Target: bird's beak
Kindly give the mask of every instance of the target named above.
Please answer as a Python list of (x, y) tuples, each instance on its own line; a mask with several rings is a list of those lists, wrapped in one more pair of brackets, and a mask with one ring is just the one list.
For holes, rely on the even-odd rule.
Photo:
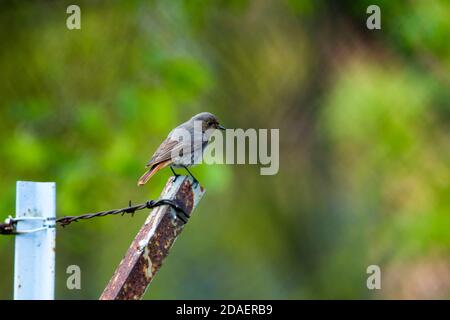
[(220, 125), (218, 125), (217, 128), (221, 130), (226, 130), (226, 128), (224, 126)]

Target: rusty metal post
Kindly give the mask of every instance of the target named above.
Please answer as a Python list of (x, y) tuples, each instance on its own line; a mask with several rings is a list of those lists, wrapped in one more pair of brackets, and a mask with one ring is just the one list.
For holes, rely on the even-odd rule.
[[(161, 266), (164, 259), (168, 254), (174, 242), (183, 229), (184, 223), (177, 217), (175, 209), (169, 206), (162, 206), (153, 209), (133, 241), (124, 257), (115, 272), (101, 296), (100, 300), (133, 300), (141, 299), (150, 283)], [(204, 193), (204, 189), (199, 184), (193, 185), (192, 177), (180, 176), (174, 181), (174, 177), (170, 177), (166, 185), (161, 194), (160, 199), (168, 199), (176, 201), (185, 211), (190, 216)]]

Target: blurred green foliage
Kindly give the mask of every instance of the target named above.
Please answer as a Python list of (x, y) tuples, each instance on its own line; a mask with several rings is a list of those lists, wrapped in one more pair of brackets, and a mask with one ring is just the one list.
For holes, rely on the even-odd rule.
[[(201, 110), (215, 113), (228, 128), (280, 128), (280, 172), (274, 176), (260, 176), (258, 166), (203, 165), (192, 169), (208, 191), (147, 293), (148, 299), (235, 298), (450, 298), (450, 41), (450, 3), (446, 1), (380, 1), (382, 30), (370, 31), (365, 28), (367, 1), (152, 1), (79, 1), (82, 29), (70, 31), (66, 27), (68, 1), (3, 2), (0, 12), (0, 175), (0, 219), (14, 212), (16, 180), (57, 181), (57, 215), (62, 216), (115, 208), (157, 197), (170, 172), (161, 173), (142, 189), (135, 184), (152, 152), (173, 127)], [(79, 223), (57, 231), (57, 299), (97, 299), (147, 215), (143, 213), (131, 217), (110, 217)], [(0, 241), (0, 299), (12, 299), (14, 238), (4, 236)], [(372, 264), (381, 266), (383, 290), (374, 292), (366, 289), (366, 267)], [(82, 269), (82, 290), (66, 289), (66, 268), (75, 263)]]

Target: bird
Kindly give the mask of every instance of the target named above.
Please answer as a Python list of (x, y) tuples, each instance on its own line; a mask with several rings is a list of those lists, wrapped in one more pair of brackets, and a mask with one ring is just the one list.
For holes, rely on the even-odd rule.
[[(226, 130), (226, 128), (219, 124), (217, 117), (211, 113), (207, 112), (201, 112), (172, 130), (164, 141), (160, 145), (155, 152), (150, 160), (146, 165), (147, 170), (138, 181), (138, 187), (146, 184), (151, 177), (163, 168), (170, 167), (176, 179), (179, 175), (175, 172), (174, 168), (184, 168), (194, 180), (194, 183), (199, 183), (189, 170), (188, 167), (195, 165), (205, 149), (208, 143), (213, 130), (217, 129), (222, 130)], [(184, 139), (179, 139), (180, 133), (184, 132), (190, 136), (190, 141), (184, 141)], [(201, 129), (201, 135), (193, 132), (198, 128)], [(183, 154), (184, 150), (188, 150), (187, 154)], [(200, 125), (195, 126), (196, 123)]]

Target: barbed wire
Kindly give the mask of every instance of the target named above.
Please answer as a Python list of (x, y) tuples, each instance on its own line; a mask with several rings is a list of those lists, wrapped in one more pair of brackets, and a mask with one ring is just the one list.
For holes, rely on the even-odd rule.
[[(77, 222), (80, 220), (86, 220), (98, 217), (101, 217), (109, 215), (126, 214), (130, 214), (133, 216), (135, 212), (140, 210), (147, 209), (151, 209), (160, 206), (164, 205), (168, 205), (175, 209), (177, 217), (185, 224), (188, 222), (189, 216), (183, 208), (175, 201), (168, 199), (162, 199), (158, 200), (149, 200), (144, 203), (132, 206), (130, 201), (128, 207), (123, 208), (84, 214), (76, 216), (66, 216), (58, 218), (54, 221), (58, 224), (63, 227), (65, 227), (73, 222)], [(4, 223), (0, 223), (0, 234), (5, 235), (13, 235), (17, 233), (15, 229), (17, 222), (14, 218), (10, 217)]]
[(0, 223), (0, 234), (3, 235), (9, 235), (14, 234), (15, 230), (15, 224), (14, 223), (10, 221), (11, 222)]

